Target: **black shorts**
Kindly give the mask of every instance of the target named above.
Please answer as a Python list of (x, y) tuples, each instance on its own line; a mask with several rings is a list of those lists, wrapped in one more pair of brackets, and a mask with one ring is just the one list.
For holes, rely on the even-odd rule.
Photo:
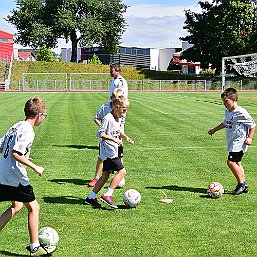
[(26, 203), (31, 202), (35, 200), (35, 197), (32, 186), (31, 185), (25, 186), (21, 185), (20, 183), (18, 187), (0, 184), (0, 202), (5, 201), (16, 201)]
[(124, 150), (122, 145), (118, 147), (118, 157), (121, 158), (123, 157)]
[(244, 154), (244, 152), (242, 151), (238, 152), (229, 152), (228, 156), (228, 160), (232, 162), (241, 162), (242, 158)]
[(108, 158), (105, 161), (104, 159), (103, 166), (103, 171), (107, 171), (111, 173), (113, 173), (115, 171), (119, 171), (123, 169), (124, 167), (119, 157), (117, 157), (112, 159)]

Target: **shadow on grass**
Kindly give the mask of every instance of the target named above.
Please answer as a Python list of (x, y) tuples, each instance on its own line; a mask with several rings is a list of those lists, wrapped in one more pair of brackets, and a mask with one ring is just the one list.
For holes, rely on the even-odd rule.
[(74, 179), (73, 179), (52, 179), (47, 181), (53, 182), (58, 184), (62, 184), (69, 183), (77, 185), (88, 185), (88, 184), (91, 180)]
[(174, 191), (187, 191), (197, 193), (205, 193), (206, 195), (206, 188), (199, 188), (187, 187), (183, 187), (175, 185), (169, 185), (169, 186), (153, 187), (145, 187), (148, 189), (164, 189)]
[(48, 203), (52, 203), (67, 204), (79, 204), (84, 205), (85, 201), (85, 199), (80, 198), (72, 196), (60, 196), (56, 197), (43, 197), (44, 202)]
[(0, 250), (1, 257), (2, 255), (7, 256), (30, 256), (27, 254), (28, 255), (22, 254), (18, 254), (10, 252), (4, 250)]
[(94, 146), (80, 145), (52, 145), (55, 147), (64, 148), (68, 148), (83, 149), (88, 149), (95, 150), (99, 150), (99, 147), (98, 146)]

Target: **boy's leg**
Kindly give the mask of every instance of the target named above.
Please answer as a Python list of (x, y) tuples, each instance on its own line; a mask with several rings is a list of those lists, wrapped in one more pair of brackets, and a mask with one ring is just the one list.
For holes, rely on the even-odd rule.
[(88, 186), (90, 187), (94, 187), (98, 181), (102, 170), (103, 168), (103, 161), (99, 156), (97, 160), (96, 167), (95, 176), (93, 180), (89, 182)]
[(20, 211), (23, 206), (23, 203), (22, 202), (12, 201), (12, 204), (10, 208), (9, 208), (1, 215), (0, 220), (0, 232), (10, 220), (16, 213)]
[(93, 190), (93, 191), (96, 195), (102, 188), (106, 182), (109, 178), (110, 174), (111, 173), (107, 171), (103, 171), (102, 174), (102, 176), (100, 177)]
[(244, 181), (244, 170), (242, 168), (241, 162), (233, 162), (228, 160), (227, 163), (227, 164), (235, 177), (236, 178), (238, 183), (243, 183)]
[(38, 203), (37, 200), (35, 200), (33, 201), (28, 203), (24, 203), (28, 210), (28, 226), (30, 237), (30, 241), (33, 245), (33, 243), (38, 243), (39, 245), (38, 239), (39, 221), (39, 210), (40, 208)]
[(118, 172), (113, 178), (111, 182), (109, 187), (114, 190), (118, 185), (119, 183), (125, 175), (126, 173), (126, 171), (124, 167), (123, 169)]

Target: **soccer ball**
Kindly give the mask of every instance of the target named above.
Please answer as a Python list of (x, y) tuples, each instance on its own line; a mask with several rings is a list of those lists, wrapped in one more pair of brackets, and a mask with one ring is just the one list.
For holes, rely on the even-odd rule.
[(57, 244), (59, 240), (59, 236), (56, 230), (50, 227), (44, 227), (39, 230), (38, 235), (40, 244), (47, 246), (52, 246), (57, 245)]
[(141, 200), (141, 196), (139, 192), (137, 190), (133, 189), (130, 189), (126, 191), (123, 195), (123, 200), (125, 205), (133, 208), (137, 206), (140, 202)]
[(207, 190), (207, 194), (211, 197), (214, 198), (220, 198), (224, 192), (224, 187), (218, 182), (211, 182), (208, 186)]
[(124, 176), (117, 186), (117, 188), (123, 188), (125, 184), (125, 179)]

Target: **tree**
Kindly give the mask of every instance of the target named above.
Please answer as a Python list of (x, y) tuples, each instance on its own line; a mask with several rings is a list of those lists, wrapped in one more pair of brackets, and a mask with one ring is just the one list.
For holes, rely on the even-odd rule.
[(46, 45), (44, 45), (39, 49), (40, 50), (36, 52), (36, 60), (41, 61), (51, 62), (55, 60), (55, 58), (52, 51), (48, 48), (47, 49)]
[(182, 53), (182, 58), (197, 62), (197, 61), (201, 62), (201, 68), (208, 68), (210, 63), (214, 69), (215, 68), (218, 73), (221, 69), (221, 63), (222, 57), (256, 52), (257, 40), (256, 11), (251, 0), (239, 0), (233, 1), (229, 0), (213, 0), (212, 3), (199, 1), (199, 4), (202, 9), (202, 13), (195, 13), (189, 10), (185, 10), (186, 19), (184, 28), (189, 32), (189, 35), (181, 38), (180, 39), (194, 45)]
[(64, 38), (67, 42), (71, 39), (72, 47), (72, 54), (71, 61), (75, 63), (77, 56), (77, 50), (78, 44), (82, 47), (97, 45), (102, 48), (104, 52), (116, 53), (121, 39), (121, 35), (124, 33), (126, 25), (123, 15), (126, 11), (127, 7), (121, 0), (17, 0), (17, 9), (12, 11), (12, 14), (7, 16), (6, 20), (16, 26), (18, 33), (16, 42), (26, 46), (30, 46), (34, 48), (38, 48), (45, 44), (49, 48), (56, 47), (58, 38)]
[(88, 64), (102, 64), (102, 63), (98, 56), (94, 53), (92, 57), (93, 58), (88, 59)]

